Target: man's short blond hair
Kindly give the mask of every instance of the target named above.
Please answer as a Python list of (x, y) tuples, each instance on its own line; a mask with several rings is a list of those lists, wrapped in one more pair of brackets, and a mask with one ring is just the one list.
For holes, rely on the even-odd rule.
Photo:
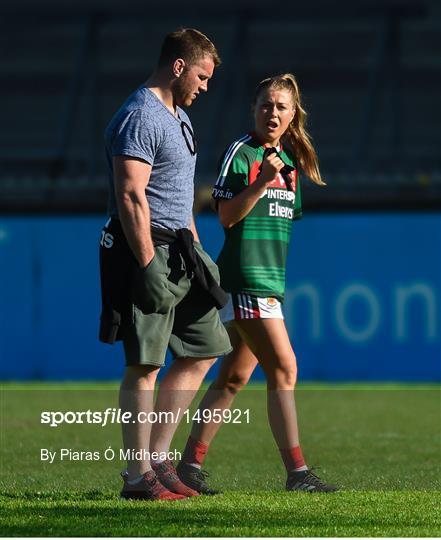
[(177, 58), (181, 58), (190, 65), (207, 56), (211, 56), (216, 67), (222, 62), (215, 46), (208, 37), (198, 30), (190, 28), (182, 28), (174, 32), (168, 34), (165, 38), (162, 46), (158, 63), (159, 68), (163, 67), (174, 62)]

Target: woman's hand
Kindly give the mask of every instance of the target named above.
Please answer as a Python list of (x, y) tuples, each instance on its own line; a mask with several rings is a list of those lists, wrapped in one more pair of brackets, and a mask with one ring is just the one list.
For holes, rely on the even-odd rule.
[(230, 228), (243, 219), (254, 207), (269, 185), (285, 165), (276, 152), (268, 153), (262, 163), (261, 171), (255, 182), (250, 185), (236, 196), (228, 200), (220, 200), (218, 206), (218, 214), (222, 225), (226, 228)]
[(276, 176), (283, 168), (285, 164), (276, 153), (271, 153), (263, 160), (262, 165), (261, 172), (258, 178), (261, 182), (268, 183), (273, 181)]

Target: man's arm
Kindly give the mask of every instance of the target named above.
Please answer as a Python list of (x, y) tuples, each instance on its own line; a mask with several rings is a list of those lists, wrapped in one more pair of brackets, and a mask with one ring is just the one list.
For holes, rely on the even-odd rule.
[(120, 219), (127, 241), (141, 268), (146, 267), (154, 257), (154, 247), (151, 236), (150, 223), (150, 211), (145, 193), (145, 189), (149, 182), (152, 166), (143, 160), (126, 156), (115, 156), (113, 160), (114, 179), (116, 200)]
[(200, 243), (200, 240), (197, 231), (195, 223), (194, 216), (192, 216), (192, 219), (190, 229), (193, 234), (194, 239), (195, 241)]

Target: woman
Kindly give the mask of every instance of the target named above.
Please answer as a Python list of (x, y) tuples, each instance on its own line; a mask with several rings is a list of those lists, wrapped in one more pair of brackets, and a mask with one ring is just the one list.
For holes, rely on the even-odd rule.
[[(338, 488), (324, 484), (306, 465), (299, 442), (294, 392), (297, 372), (296, 359), (286, 328), (281, 307), (284, 297), (286, 259), (291, 230), (291, 222), (301, 216), (301, 196), (298, 178), (298, 167), (316, 184), (323, 185), (316, 154), (304, 126), (306, 114), (302, 107), (297, 83), (293, 75), (285, 74), (263, 80), (257, 87), (253, 106), (255, 131), (233, 143), (224, 155), (219, 176), (213, 191), (219, 217), (225, 231), (225, 242), (218, 260), (222, 287), (230, 293), (230, 302), (223, 310), (223, 319), (227, 326), (234, 351), (223, 359), (217, 379), (211, 386), (200, 404), (200, 409), (225, 409), (230, 407), (236, 394), (248, 381), (258, 361), (262, 367), (267, 380), (268, 414), (271, 429), (287, 471), (286, 490), (334, 491)], [(210, 443), (219, 428), (219, 423), (195, 423), (181, 462), (178, 467), (178, 473), (184, 483), (202, 493), (215, 494), (206, 484), (201, 466)]]

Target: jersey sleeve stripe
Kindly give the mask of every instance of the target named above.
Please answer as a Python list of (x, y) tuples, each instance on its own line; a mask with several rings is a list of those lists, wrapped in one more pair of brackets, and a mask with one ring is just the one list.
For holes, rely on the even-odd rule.
[[(249, 135), (245, 135), (239, 139), (232, 144), (228, 149), (226, 153), (223, 161), (221, 167), (219, 175), (216, 181), (216, 185), (222, 186), (224, 182), (226, 176), (231, 162), (234, 155), (244, 141), (246, 141), (249, 137)], [(219, 185), (219, 180), (221, 182)]]
[(246, 142), (251, 139), (251, 135), (246, 135), (231, 145), (229, 149), (226, 154), (222, 164), (220, 173), (216, 182), (216, 186), (222, 187), (225, 181), (225, 179), (228, 173), (228, 170), (235, 154), (242, 145)]
[(236, 146), (243, 141), (251, 137), (247, 134), (232, 143), (225, 154), (222, 166), (223, 167), (230, 157)]
[(219, 180), (222, 176), (222, 175), (225, 165), (229, 158), (232, 152), (236, 146), (238, 144), (242, 141), (241, 140), (245, 138), (245, 136), (240, 139), (236, 141), (235, 141), (230, 145), (225, 153), (220, 169), (220, 171), (215, 185), (218, 185)]

